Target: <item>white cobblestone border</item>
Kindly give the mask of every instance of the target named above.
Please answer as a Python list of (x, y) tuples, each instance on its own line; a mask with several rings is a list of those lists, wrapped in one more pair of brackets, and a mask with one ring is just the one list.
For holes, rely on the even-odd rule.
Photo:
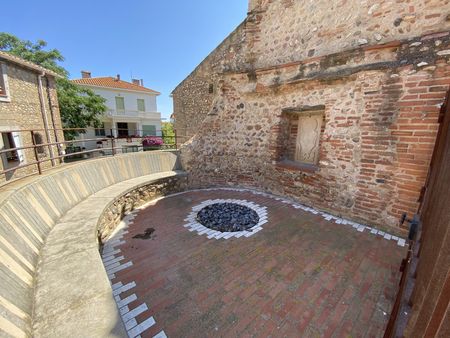
[[(191, 212), (184, 221), (189, 222), (182, 226), (188, 228), (190, 232), (196, 231), (200, 235), (206, 235), (208, 239), (224, 239), (246, 237), (250, 237), (263, 229), (262, 226), (268, 222), (267, 208), (250, 201), (234, 199), (215, 199), (213, 200), (207, 200), (193, 207)], [(196, 217), (198, 212), (205, 207), (216, 203), (232, 203), (244, 206), (249, 208), (256, 212), (259, 218), (259, 222), (254, 226), (245, 231), (229, 232), (222, 232), (208, 228), (196, 221)]]
[(302, 209), (302, 210), (316, 215), (320, 215), (328, 221), (334, 222), (340, 225), (348, 225), (359, 232), (369, 231), (370, 234), (380, 236), (387, 240), (392, 240), (396, 242), (398, 246), (403, 247), (407, 244), (404, 238), (390, 234), (386, 232), (367, 225), (362, 224), (329, 214), (325, 212), (317, 210), (311, 207), (306, 206), (291, 199), (274, 195), (264, 192), (256, 190), (244, 188), (218, 187), (216, 188), (194, 189), (172, 194), (158, 198), (136, 209), (134, 213), (144, 209), (162, 199), (177, 196), (191, 192), (214, 191), (226, 191), (245, 192), (273, 199), (292, 206), (296, 209)]
[[(102, 259), (109, 279), (112, 285), (113, 294), (121, 316), (128, 334), (129, 338), (140, 338), (140, 334), (155, 324), (155, 320), (152, 316), (139, 323), (137, 322), (136, 317), (148, 309), (147, 305), (143, 303), (132, 309), (129, 308), (129, 304), (137, 299), (136, 293), (122, 299), (121, 294), (136, 287), (136, 283), (134, 281), (124, 285), (121, 281), (112, 284), (112, 280), (116, 277), (116, 273), (133, 265), (132, 261), (122, 262), (125, 258), (121, 254), (121, 250), (116, 248), (124, 243), (123, 236), (128, 233), (127, 229), (132, 223), (137, 214), (134, 212), (125, 216), (105, 243), (102, 254)], [(167, 338), (163, 330), (153, 338)]]
[(340, 225), (348, 225), (359, 232), (364, 232), (366, 229), (371, 234), (380, 236), (387, 240), (392, 240), (396, 242), (398, 246), (403, 247), (406, 245), (406, 239), (393, 235), (381, 230), (362, 224), (342, 218), (330, 214), (307, 206), (287, 198), (274, 195), (264, 192), (256, 190), (244, 188), (218, 187), (216, 188), (194, 189), (169, 195), (157, 199), (143, 206), (138, 209), (144, 209), (148, 206), (163, 198), (171, 197), (191, 192), (214, 191), (226, 191), (245, 192), (273, 199), (292, 206), (296, 209), (302, 209), (302, 210), (316, 215), (320, 215), (328, 221), (334, 222)]
[(336, 224), (349, 225), (354, 229), (359, 232), (370, 231), (370, 234), (377, 235), (382, 237), (387, 240), (391, 240), (396, 241), (398, 246), (404, 247), (406, 244), (406, 240), (402, 238), (377, 229), (372, 227), (331, 215), (331, 214), (321, 211), (315, 209), (293, 201), (289, 199), (277, 196), (272, 195), (267, 193), (255, 190), (239, 188), (211, 188), (209, 189), (202, 189), (197, 191), (209, 191), (220, 190), (225, 191), (248, 192), (253, 194), (262, 196), (274, 199), (283, 203), (288, 204), (297, 209), (301, 209), (304, 211), (309, 212), (316, 215), (320, 215), (328, 221), (335, 222)]
[[(207, 200), (192, 208), (192, 211), (185, 220), (189, 222), (183, 226), (190, 228), (189, 230), (204, 234), (210, 239), (230, 238), (235, 237), (239, 238), (243, 236), (248, 237), (262, 230), (262, 226), (268, 222), (267, 215), (267, 208), (246, 200), (224, 199), (217, 199), (215, 200)], [(387, 240), (391, 240), (396, 241), (399, 246), (404, 247), (406, 243), (405, 239), (390, 234), (372, 227), (334, 216), (325, 212), (320, 211), (289, 199), (250, 189), (236, 188), (224, 188), (195, 189), (165, 196), (151, 201), (125, 216), (105, 243), (102, 254), (102, 259), (110, 281), (116, 277), (115, 273), (133, 265), (132, 261), (123, 262), (124, 256), (120, 255), (122, 251), (116, 247), (125, 243), (122, 236), (128, 233), (127, 228), (131, 225), (138, 212), (144, 209), (162, 199), (192, 192), (211, 191), (219, 190), (226, 191), (245, 192), (270, 198), (292, 206), (296, 209), (301, 209), (306, 212), (321, 216), (328, 221), (333, 221), (337, 224), (348, 225), (359, 232), (370, 231), (371, 234), (380, 236)], [(257, 212), (260, 219), (259, 223), (248, 231), (244, 231), (231, 233), (224, 233), (207, 228), (196, 222), (195, 218), (198, 211), (209, 204), (227, 202), (239, 204), (249, 207)], [(140, 334), (152, 326), (156, 323), (152, 316), (138, 324), (135, 317), (147, 310), (148, 306), (144, 303), (131, 310), (128, 305), (138, 299), (135, 293), (121, 300), (120, 294), (135, 287), (137, 283), (133, 282), (124, 285), (120, 281), (112, 284), (113, 294), (121, 316), (126, 328), (129, 338), (141, 338)], [(152, 338), (167, 338), (166, 333), (163, 330)], [(204, 228), (212, 232), (208, 234), (208, 231), (204, 232), (195, 227), (194, 222)]]

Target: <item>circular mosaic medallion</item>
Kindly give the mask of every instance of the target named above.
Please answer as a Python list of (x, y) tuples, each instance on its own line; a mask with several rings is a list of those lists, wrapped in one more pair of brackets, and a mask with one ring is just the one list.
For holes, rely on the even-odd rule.
[(234, 203), (215, 203), (205, 207), (198, 212), (196, 218), (198, 222), (208, 228), (222, 232), (234, 232), (247, 230), (258, 224), (259, 220), (258, 214), (252, 209), (246, 206)]
[(257, 233), (263, 229), (262, 226), (268, 222), (267, 208), (247, 200), (229, 199), (217, 199), (213, 200), (206, 200), (192, 208), (192, 211), (185, 220), (189, 223), (182, 225), (192, 232), (196, 232), (200, 235), (206, 235), (208, 239), (224, 239), (245, 237), (249, 237)]

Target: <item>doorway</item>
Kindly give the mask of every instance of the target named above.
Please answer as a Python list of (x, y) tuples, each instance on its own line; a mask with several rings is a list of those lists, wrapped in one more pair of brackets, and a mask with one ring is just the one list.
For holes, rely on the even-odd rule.
[(127, 137), (129, 136), (128, 123), (117, 123), (118, 137)]

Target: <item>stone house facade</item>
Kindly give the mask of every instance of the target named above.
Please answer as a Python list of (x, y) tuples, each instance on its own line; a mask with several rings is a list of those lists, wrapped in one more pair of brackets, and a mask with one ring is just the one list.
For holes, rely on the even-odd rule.
[(181, 150), (183, 164), (190, 173), (190, 187), (222, 185), (250, 186), (291, 197), (301, 202), (332, 213), (381, 227), (398, 227), (398, 219), (403, 212), (415, 214), (426, 177), (439, 123), (439, 111), (450, 85), (450, 0), (374, 1), (340, 1), (250, 0), (248, 18), (173, 91), (175, 127), (178, 139), (184, 140)]
[[(56, 82), (57, 74), (44, 68), (5, 52), (0, 52), (0, 150), (29, 146), (33, 144), (32, 134), (30, 130), (34, 130), (34, 142), (38, 144), (63, 142), (64, 140), (56, 90)], [(0, 184), (6, 181), (25, 176), (37, 171), (37, 165), (32, 163), (36, 162), (36, 156), (41, 160), (49, 159), (51, 154), (57, 157), (63, 146), (56, 146), (38, 146), (36, 155), (33, 149), (15, 150), (1, 154), (0, 171), (10, 170), (6, 173), (0, 174)], [(49, 161), (41, 163), (41, 169), (45, 170), (60, 162), (59, 160)]]

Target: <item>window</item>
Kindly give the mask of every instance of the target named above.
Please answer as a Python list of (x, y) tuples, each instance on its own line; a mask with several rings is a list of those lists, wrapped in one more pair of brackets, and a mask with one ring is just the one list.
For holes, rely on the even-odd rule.
[(214, 93), (214, 84), (209, 84), (209, 92), (210, 94)]
[(116, 110), (121, 111), (125, 110), (124, 98), (122, 97), (115, 97), (116, 106)]
[(137, 103), (138, 111), (145, 112), (145, 100), (143, 99), (137, 99)]
[[(15, 145), (12, 133), (2, 133), (3, 149), (5, 150), (15, 148)], [(15, 150), (8, 152), (4, 153), (8, 162), (17, 161), (18, 159), (18, 154), (16, 150)]]
[(7, 74), (7, 68), (5, 64), (1, 63), (0, 64), (0, 101), (4, 101), (8, 102), (10, 101)]
[(118, 137), (127, 137), (129, 136), (128, 123), (119, 123), (118, 121), (117, 125)]
[(154, 125), (144, 125), (142, 126), (143, 132), (143, 136), (156, 136), (156, 126)]
[(105, 127), (103, 122), (99, 128), (95, 128), (95, 136), (104, 136), (106, 135), (105, 131)]
[(36, 147), (38, 154), (45, 154), (45, 150), (44, 146), (38, 146), (44, 143), (42, 134), (41, 134), (37, 132), (35, 133), (34, 134), (34, 142), (37, 147)]
[(316, 107), (308, 107), (310, 110), (300, 109), (286, 109), (283, 113), (281, 133), (282, 151), (279, 158), (288, 164), (305, 166), (307, 168), (315, 168), (319, 162), (320, 158), (320, 146), (321, 140), (324, 130), (324, 106), (318, 106)]
[(6, 96), (6, 90), (4, 82), (4, 75), (2, 71), (2, 67), (0, 67), (0, 96)]
[[(17, 148), (21, 148), (21, 142), (20, 137), (18, 132), (2, 132), (1, 135), (0, 149), (5, 150)], [(12, 150), (6, 153), (2, 153), (2, 157), (7, 163), (14, 162), (21, 163), (19, 162), (24, 162), (25, 158), (23, 149), (16, 150)]]

